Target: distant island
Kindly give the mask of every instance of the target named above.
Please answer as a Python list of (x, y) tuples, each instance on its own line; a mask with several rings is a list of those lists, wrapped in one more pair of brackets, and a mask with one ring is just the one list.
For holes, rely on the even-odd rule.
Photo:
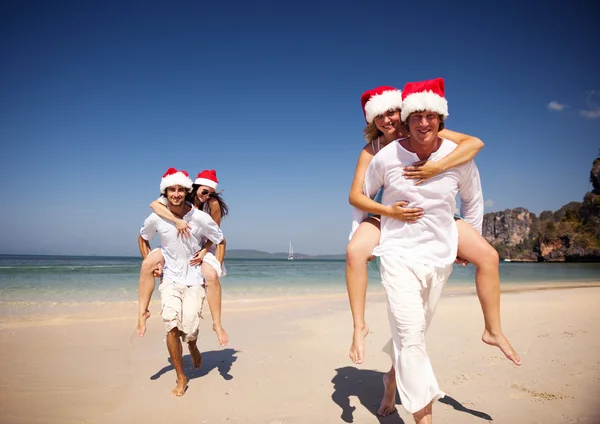
[[(235, 259), (288, 259), (288, 252), (281, 252), (271, 253), (259, 250), (243, 249), (227, 249), (226, 258)], [(336, 259), (336, 260), (345, 259), (345, 254), (315, 255), (310, 255), (299, 253), (294, 253), (294, 260), (311, 259), (315, 260)]]
[(600, 156), (593, 161), (589, 177), (594, 189), (585, 195), (582, 202), (570, 202), (555, 212), (549, 211), (542, 212), (539, 217), (523, 207), (485, 214), (483, 222), (483, 236), (498, 252), (501, 259), (519, 262), (600, 262)]

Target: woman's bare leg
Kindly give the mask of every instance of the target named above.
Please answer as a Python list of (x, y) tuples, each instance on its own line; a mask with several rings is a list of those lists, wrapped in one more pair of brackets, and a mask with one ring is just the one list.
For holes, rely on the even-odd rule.
[(459, 235), (458, 250), (458, 256), (473, 264), (476, 268), (476, 285), (477, 293), (484, 316), (485, 329), (482, 338), (485, 343), (499, 347), (507, 358), (517, 365), (521, 365), (521, 360), (504, 335), (501, 328), (500, 313), (500, 291), (499, 258), (496, 251), (476, 230), (463, 220), (457, 220), (457, 226)]
[(141, 266), (138, 287), (138, 293), (139, 305), (138, 314), (137, 333), (139, 337), (144, 337), (146, 330), (146, 322), (150, 315), (148, 308), (153, 292), (155, 284), (155, 271), (161, 270), (164, 263), (164, 258), (161, 249), (155, 249), (144, 259)]
[(380, 224), (378, 218), (369, 218), (362, 222), (354, 234), (347, 247), (346, 254), (346, 281), (353, 321), (354, 330), (352, 343), (349, 354), (351, 360), (357, 364), (361, 364), (364, 359), (364, 341), (369, 331), (364, 319), (365, 311), (366, 294), (368, 279), (368, 273), (367, 262), (371, 258), (373, 250), (379, 243), (380, 235)]
[(201, 268), (206, 284), (207, 299), (210, 310), (213, 323), (213, 329), (217, 336), (218, 341), (221, 346), (226, 346), (228, 343), (228, 336), (221, 324), (221, 312), (222, 292), (220, 282), (216, 271), (209, 263), (202, 263)]

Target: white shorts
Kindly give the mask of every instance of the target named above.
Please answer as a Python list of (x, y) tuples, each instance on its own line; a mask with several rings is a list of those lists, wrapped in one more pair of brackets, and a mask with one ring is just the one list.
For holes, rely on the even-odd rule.
[(218, 277), (222, 277), (226, 275), (226, 270), (224, 265), (219, 262), (214, 254), (210, 252), (208, 252), (204, 257), (203, 262), (204, 262), (211, 266), (216, 272)]
[(167, 334), (174, 328), (178, 328), (181, 332), (181, 337), (184, 342), (189, 342), (197, 339), (204, 300), (205, 298), (205, 288), (199, 285), (189, 286), (185, 286), (174, 282), (167, 278), (163, 278), (159, 286), (159, 290), (161, 295), (161, 314)]

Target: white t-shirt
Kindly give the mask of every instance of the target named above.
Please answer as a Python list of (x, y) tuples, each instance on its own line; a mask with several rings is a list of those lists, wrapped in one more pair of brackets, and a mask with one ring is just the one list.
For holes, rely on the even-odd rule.
[[(406, 199), (409, 207), (423, 207), (424, 215), (414, 223), (408, 223), (383, 216), (381, 220), (381, 234), (380, 243), (372, 253), (377, 256), (391, 254), (402, 257), (406, 261), (433, 265), (442, 267), (453, 263), (457, 254), (458, 233), (453, 215), (456, 209), (456, 196), (458, 191), (461, 199), (461, 213), (465, 220), (481, 233), (484, 205), (478, 169), (473, 161), (446, 171), (419, 185), (415, 185), (414, 181), (403, 177), (403, 168), (420, 160), (418, 156), (402, 147), (401, 139), (388, 144), (375, 155), (367, 169), (365, 177), (364, 193), (372, 198), (380, 187), (384, 186), (382, 204), (389, 205)], [(443, 138), (439, 149), (432, 153), (428, 160), (438, 161), (454, 150), (457, 145)]]
[(178, 237), (177, 230), (174, 224), (153, 213), (145, 220), (140, 232), (143, 239), (150, 241), (157, 233), (160, 238), (161, 248), (165, 261), (163, 272), (164, 276), (180, 284), (189, 286), (202, 284), (203, 280), (200, 266), (191, 266), (188, 261), (201, 248), (200, 244), (202, 237), (206, 237), (216, 245), (223, 241), (222, 231), (212, 218), (204, 212), (193, 208), (182, 218), (190, 223), (191, 229), (191, 237)]
[[(159, 202), (165, 206), (169, 205), (168, 204), (168, 201), (166, 197), (161, 195), (157, 200)], [(203, 204), (203, 208), (202, 211), (205, 212), (210, 215), (210, 208), (207, 201)], [(216, 252), (216, 246), (217, 245), (213, 244), (212, 245), (208, 251), (214, 255)], [(201, 240), (201, 246), (204, 246), (208, 240), (208, 238), (204, 236)], [(186, 201), (187, 204), (192, 207), (195, 208), (195, 206), (191, 203)]]

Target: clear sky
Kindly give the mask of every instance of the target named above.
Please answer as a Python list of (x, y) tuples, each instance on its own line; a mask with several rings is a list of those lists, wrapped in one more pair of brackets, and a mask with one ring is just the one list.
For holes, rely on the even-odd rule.
[(215, 169), (231, 212), (222, 225), (229, 247), (284, 252), (291, 240), (298, 254), (344, 253), (351, 220), (347, 197), (358, 154), (364, 145), (360, 93), (381, 84), (402, 88), (405, 82), (444, 77), (449, 108), (448, 128), (480, 137), (487, 144), (477, 158), (488, 212), (523, 206), (536, 213), (557, 209), (569, 201), (579, 201), (590, 188), (589, 170), (600, 148), (600, 28), (592, 5), (583, 2), (534, 5), (539, 2), (456, 2), (282, 1), (167, 2), (163, 1), (4, 1), (0, 5), (0, 132), (2, 164), (0, 174), (5, 184), (0, 224), (0, 253), (138, 255), (136, 236), (154, 198), (158, 195), (161, 176), (169, 166), (188, 170), (193, 177), (202, 169)]

